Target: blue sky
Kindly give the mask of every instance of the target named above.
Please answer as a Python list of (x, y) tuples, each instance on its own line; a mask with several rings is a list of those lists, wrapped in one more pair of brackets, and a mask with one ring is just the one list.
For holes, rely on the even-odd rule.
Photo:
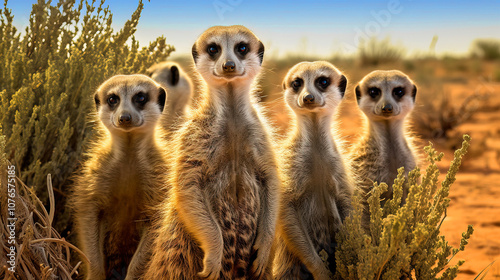
[[(198, 36), (207, 28), (214, 25), (242, 24), (250, 28), (262, 40), (266, 47), (267, 55), (277, 56), (302, 53), (327, 57), (335, 53), (349, 54), (354, 52), (360, 39), (375, 36), (381, 39), (390, 36), (392, 43), (406, 47), (409, 54), (427, 52), (433, 36), (439, 36), (435, 51), (439, 54), (462, 54), (468, 52), (471, 42), (476, 38), (500, 38), (500, 1), (422, 1), (412, 0), (356, 1), (339, 0), (321, 1), (293, 1), (234, 0), (180, 1), (151, 0), (145, 2), (136, 37), (143, 45), (161, 35), (165, 35), (169, 44), (175, 45), (177, 54), (189, 53), (192, 45)], [(114, 26), (117, 30), (137, 7), (137, 1), (109, 0), (105, 2), (113, 12)], [(10, 0), (8, 4), (15, 16), (15, 24), (22, 29), (27, 25), (31, 6), (35, 1)]]

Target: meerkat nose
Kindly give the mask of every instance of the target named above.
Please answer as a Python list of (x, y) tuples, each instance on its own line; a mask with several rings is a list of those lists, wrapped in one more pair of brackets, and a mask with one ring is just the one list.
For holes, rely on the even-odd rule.
[(310, 104), (314, 103), (314, 96), (310, 94), (308, 94), (304, 96), (303, 99), (304, 103), (306, 104)]
[(223, 65), (223, 71), (226, 72), (234, 72), (235, 68), (235, 63), (233, 61), (230, 60), (226, 61)]
[(130, 124), (131, 122), (131, 118), (132, 118), (130, 114), (124, 114), (120, 116), (119, 121), (120, 124)]
[(393, 109), (393, 106), (390, 104), (384, 104), (382, 108), (382, 112), (385, 113), (392, 113)]

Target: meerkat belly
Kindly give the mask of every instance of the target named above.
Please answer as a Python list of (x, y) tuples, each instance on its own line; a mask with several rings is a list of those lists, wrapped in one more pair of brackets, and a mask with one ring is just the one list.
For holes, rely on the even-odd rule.
[(334, 252), (335, 246), (335, 233), (340, 227), (341, 223), (341, 219), (338, 213), (335, 199), (333, 196), (326, 193), (316, 193), (311, 195), (309, 199), (302, 206), (300, 213), (304, 213), (302, 218), (311, 239), (318, 254), (321, 250), (325, 250), (330, 256)]
[(247, 142), (240, 139), (237, 141), (231, 140), (232, 148), (227, 150), (218, 161), (221, 166), (217, 167), (218, 173), (212, 175), (212, 182), (216, 184), (215, 189), (221, 190), (213, 206), (219, 220), (219, 224), (223, 235), (224, 249), (223, 260), (223, 270), (229, 274), (233, 274), (233, 278), (240, 277), (247, 274), (249, 267), (252, 248), (256, 235), (259, 216), (260, 200), (259, 191), (261, 188), (257, 168), (258, 165)]
[(141, 232), (148, 220), (145, 214), (145, 207), (143, 199), (143, 194), (139, 192), (138, 181), (129, 177), (116, 180), (117, 184), (112, 188), (113, 190), (110, 194), (109, 204), (106, 209), (102, 209), (103, 217), (107, 226), (107, 232), (105, 232), (104, 247), (104, 252), (107, 257), (109, 269), (122, 269), (127, 267), (139, 243)]

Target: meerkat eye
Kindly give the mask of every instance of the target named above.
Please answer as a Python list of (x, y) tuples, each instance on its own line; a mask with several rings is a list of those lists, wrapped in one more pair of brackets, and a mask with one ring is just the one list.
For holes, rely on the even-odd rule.
[(298, 78), (293, 81), (292, 81), (291, 85), (294, 90), (296, 91), (302, 86), (303, 82), (303, 80), (299, 78)]
[(247, 44), (243, 43), (241, 43), (237, 45), (236, 50), (236, 51), (242, 55), (243, 55), (247, 54), (249, 49)]
[(368, 91), (368, 95), (369, 93), (370, 97), (375, 98), (379, 96), (380, 94), (380, 89), (373, 87), (374, 88), (369, 88)]
[(398, 87), (394, 89), (393, 92), (394, 95), (399, 98), (402, 98), (405, 94), (404, 88), (400, 87)]
[(107, 100), (107, 103), (112, 107), (118, 103), (119, 99), (119, 97), (117, 95), (113, 94), (109, 96)]
[(330, 79), (327, 77), (319, 77), (316, 81), (316, 83), (319, 88), (324, 90), (325, 89), (330, 85)]
[(209, 55), (213, 56), (219, 52), (219, 51), (216, 44), (210, 44), (207, 49), (207, 51), (209, 54)]
[(138, 93), (134, 96), (133, 101), (138, 104), (143, 105), (148, 101), (147, 96), (145, 93), (141, 92)]

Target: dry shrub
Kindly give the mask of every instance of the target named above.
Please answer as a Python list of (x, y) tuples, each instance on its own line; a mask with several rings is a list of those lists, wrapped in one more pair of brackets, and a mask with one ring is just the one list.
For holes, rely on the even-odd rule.
[(500, 59), (500, 40), (496, 39), (476, 39), (472, 44), (471, 53), (473, 57), (479, 57), (486, 60), (496, 60)]
[[(15, 219), (16, 218), (15, 242), (16, 262), (15, 273), (8, 270), (9, 265), (5, 257), (10, 251), (10, 244), (2, 241), (2, 261), (0, 265), (0, 278), (7, 279), (73, 279), (77, 276), (81, 261), (77, 262), (71, 259), (72, 251), (78, 253), (82, 260), (88, 261), (85, 255), (76, 247), (67, 241), (52, 227), (55, 211), (55, 202), (50, 174), (47, 178), (47, 187), (50, 201), (48, 212), (33, 190), (29, 188), (16, 177)], [(0, 234), (3, 240), (9, 240), (10, 232), (5, 214), (7, 210), (7, 185), (5, 181), (7, 174), (5, 174), (6, 166), (4, 165), (1, 170), (2, 182), (0, 190), (0, 195), (2, 219), (0, 219)]]
[(413, 114), (414, 125), (420, 134), (429, 139), (436, 139), (441, 138), (446, 139), (450, 137), (450, 132), (460, 125), (470, 120), (475, 113), (483, 109), (488, 98), (487, 94), (481, 93), (478, 89), (472, 94), (465, 98), (464, 101), (458, 104), (451, 98), (449, 93), (442, 91), (442, 88), (436, 87), (431, 92), (427, 92), (427, 96), (418, 100), (424, 103), (420, 104), (422, 109), (423, 113)]
[(383, 40), (378, 40), (375, 36), (366, 41), (362, 41), (359, 45), (358, 50), (358, 58), (362, 66), (376, 66), (381, 64), (395, 62), (401, 60), (404, 56), (405, 52), (404, 48), (400, 46), (396, 46), (391, 43), (390, 38), (386, 38)]
[[(436, 163), (442, 159), (443, 154), (435, 151), (431, 145), (424, 148), (429, 164), (423, 175), (418, 168), (409, 173), (408, 178), (404, 178), (404, 168), (399, 168), (399, 174), (393, 185), (394, 193), (394, 198), (387, 201), (381, 208), (380, 195), (387, 190), (387, 183), (374, 184), (373, 190), (369, 193), (368, 202), (371, 215), (369, 232), (365, 232), (360, 220), (364, 210), (361, 195), (356, 195), (353, 204), (355, 209), (352, 215), (346, 219), (341, 230), (335, 237), (339, 246), (336, 251), (337, 275), (343, 279), (454, 279), (464, 261), (460, 260), (454, 265), (450, 263), (457, 253), (464, 250), (473, 231), (471, 224), (463, 234), (459, 248), (453, 248), (440, 233), (440, 228), (446, 216), (446, 210), (450, 202), (448, 197), (451, 186), (454, 182), (463, 157), (468, 150), (470, 137), (464, 134), (462, 147), (457, 150), (444, 181), (438, 184), (440, 172)], [(409, 190), (405, 205), (401, 206), (402, 197), (404, 188)]]

